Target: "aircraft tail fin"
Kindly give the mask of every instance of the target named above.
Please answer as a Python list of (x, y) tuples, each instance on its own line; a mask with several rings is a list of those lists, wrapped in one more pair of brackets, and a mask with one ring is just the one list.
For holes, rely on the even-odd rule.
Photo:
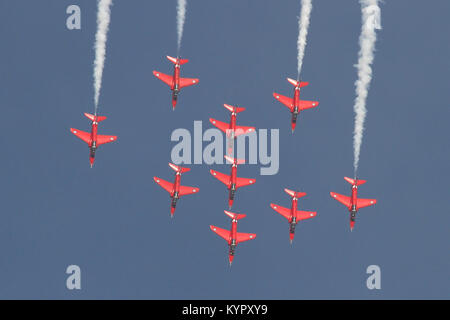
[[(95, 121), (95, 115), (90, 114), (88, 113), (84, 113), (85, 116), (92, 121)], [(107, 117), (105, 116), (97, 116), (97, 122), (100, 122), (107, 119)]]
[(231, 112), (239, 113), (245, 110), (245, 108), (241, 107), (237, 107), (226, 104), (224, 104), (224, 107)]
[(176, 164), (169, 163), (169, 165), (174, 171), (183, 173), (187, 172), (191, 170), (190, 168), (187, 168), (175, 165)]
[(357, 187), (358, 186), (363, 184), (366, 183), (366, 180), (353, 179), (346, 177), (343, 178), (349, 183), (353, 185), (355, 185), (355, 181), (356, 183)]
[(310, 83), (308, 82), (303, 82), (299, 81), (289, 78), (287, 78), (287, 81), (292, 84), (292, 85), (296, 87), (299, 86), (300, 88), (303, 87), (307, 86)]
[(286, 193), (292, 197), (300, 198), (301, 197), (306, 196), (306, 193), (304, 192), (296, 192), (292, 190), (285, 188), (284, 190)]
[(246, 217), (246, 214), (240, 214), (229, 212), (231, 211), (224, 210), (224, 213), (232, 219), (240, 220), (241, 219)]
[[(168, 60), (175, 64), (177, 63), (177, 58), (175, 58), (170, 56), (166, 56)], [(179, 64), (182, 65), (190, 61), (187, 59), (179, 59)]]

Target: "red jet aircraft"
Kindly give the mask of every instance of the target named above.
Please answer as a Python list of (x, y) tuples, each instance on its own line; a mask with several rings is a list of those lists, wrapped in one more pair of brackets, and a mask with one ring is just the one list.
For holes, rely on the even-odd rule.
[(301, 110), (303, 110), (316, 107), (320, 103), (316, 101), (312, 101), (300, 100), (300, 88), (307, 86), (310, 82), (302, 82), (287, 78), (288, 82), (292, 84), (295, 87), (294, 92), (294, 97), (293, 99), (274, 92), (273, 95), (276, 99), (285, 105), (289, 108), (292, 114), (291, 121), (291, 127), (293, 133), (296, 126), (297, 117)]
[(351, 197), (345, 196), (334, 192), (330, 192), (330, 195), (335, 199), (343, 204), (349, 209), (350, 213), (350, 227), (352, 232), (354, 227), (356, 216), (357, 211), (362, 208), (376, 204), (377, 200), (375, 199), (365, 199), (357, 198), (357, 190), (359, 185), (366, 183), (366, 180), (361, 180), (348, 178), (347, 176), (343, 178), (352, 185), (352, 193)]
[(155, 176), (154, 181), (160, 185), (165, 190), (170, 193), (171, 201), (171, 217), (173, 218), (176, 206), (177, 200), (182, 196), (199, 192), (199, 188), (194, 187), (182, 186), (180, 185), (181, 175), (183, 173), (190, 171), (190, 168), (185, 168), (169, 163), (169, 166), (176, 172), (175, 177), (175, 182), (171, 183)]
[(273, 209), (284, 217), (288, 220), (290, 226), (289, 230), (290, 238), (291, 245), (294, 238), (295, 232), (295, 227), (299, 221), (304, 220), (315, 217), (317, 213), (309, 211), (303, 211), (297, 210), (298, 198), (306, 196), (306, 193), (302, 192), (297, 192), (287, 189), (283, 189), (287, 194), (291, 196), (292, 200), (291, 209), (287, 208), (271, 203), (270, 205)]
[(98, 127), (98, 123), (106, 119), (106, 116), (100, 116), (84, 113), (85, 116), (92, 121), (91, 133), (85, 132), (77, 129), (71, 128), (70, 131), (76, 136), (88, 144), (90, 151), (90, 158), (89, 158), (91, 167), (92, 169), (95, 159), (95, 154), (96, 150), (100, 145), (115, 141), (117, 138), (117, 136), (102, 135), (98, 135), (97, 132)]
[(229, 141), (228, 150), (228, 154), (232, 154), (233, 147), (232, 143), (234, 142), (234, 138), (240, 135), (246, 134), (255, 131), (255, 127), (239, 126), (236, 125), (236, 114), (241, 112), (246, 109), (242, 107), (237, 107), (226, 104), (224, 104), (224, 107), (231, 112), (230, 124), (211, 118), (210, 117), (210, 122), (219, 129), (224, 132), (225, 132)]
[(167, 75), (158, 71), (153, 71), (153, 74), (159, 79), (168, 85), (172, 91), (172, 103), (173, 109), (175, 109), (179, 92), (181, 88), (197, 84), (199, 81), (199, 79), (193, 78), (180, 78), (180, 66), (188, 62), (190, 60), (186, 59), (174, 58), (167, 55), (167, 59), (172, 62), (175, 66), (174, 67), (174, 72), (173, 76)]
[(222, 173), (211, 169), (210, 172), (213, 176), (226, 185), (229, 190), (229, 208), (231, 209), (233, 203), (236, 190), (241, 187), (253, 184), (255, 183), (255, 179), (237, 177), (237, 165), (245, 163), (245, 160), (238, 159), (234, 159), (228, 156), (224, 156), (226, 160), (232, 163), (231, 173), (228, 175)]
[(225, 214), (229, 216), (232, 220), (231, 225), (231, 231), (227, 230), (211, 225), (210, 226), (211, 230), (213, 231), (221, 237), (226, 240), (229, 246), (229, 259), (230, 267), (233, 261), (236, 247), (239, 243), (254, 239), (256, 238), (256, 234), (248, 233), (243, 233), (237, 232), (237, 221), (247, 216), (244, 214), (239, 214), (230, 212), (225, 210)]

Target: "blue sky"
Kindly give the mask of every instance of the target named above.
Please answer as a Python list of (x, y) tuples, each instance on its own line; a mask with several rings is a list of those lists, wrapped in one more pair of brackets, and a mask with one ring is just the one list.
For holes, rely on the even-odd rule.
[[(2, 200), (0, 218), (0, 298), (89, 298), (189, 299), (448, 298), (450, 257), (449, 253), (448, 174), (450, 159), (448, 120), (450, 42), (443, 36), (450, 27), (449, 1), (386, 1), (381, 4), (382, 30), (378, 31), (372, 81), (367, 103), (368, 112), (358, 174), (369, 181), (359, 189), (361, 197), (378, 198), (378, 205), (359, 211), (354, 232), (349, 231), (347, 210), (328, 195), (330, 191), (348, 194), (351, 188), (342, 177), (353, 175), (353, 107), (361, 7), (357, 1), (314, 1), (301, 78), (311, 83), (302, 92), (302, 98), (321, 102), (317, 108), (301, 113), (295, 134), (291, 135), (288, 111), (272, 97), (272, 91), (291, 96), (292, 88), (284, 78), (296, 76), (299, 1), (188, 1), (181, 55), (191, 61), (182, 67), (182, 76), (200, 78), (199, 85), (182, 90), (176, 111), (172, 112), (168, 87), (152, 76), (152, 69), (171, 74), (172, 66), (163, 56), (176, 54), (176, 1), (114, 1), (111, 18), (99, 112), (109, 118), (100, 124), (100, 133), (118, 135), (118, 141), (99, 148), (94, 169), (89, 168), (87, 146), (68, 132), (70, 127), (89, 131), (89, 122), (81, 113), (93, 111), (93, 49), (96, 26), (96, 5), (94, 1), (20, 1), (3, 1), (0, 5), (0, 36), (2, 43), (0, 70), (0, 141), (3, 153), (0, 169)], [(180, 200), (174, 219), (169, 218), (169, 195), (152, 181), (155, 175), (170, 181), (174, 176), (169, 167), (172, 131), (177, 128), (192, 130), (194, 120), (202, 120), (204, 129), (210, 128), (209, 117), (227, 121), (229, 116), (222, 103), (247, 107), (238, 117), (239, 124), (280, 129), (280, 170), (276, 176), (259, 176), (259, 164), (239, 167), (239, 176), (257, 178), (255, 185), (238, 190), (233, 211), (248, 214), (238, 225), (239, 231), (257, 233), (257, 239), (239, 245), (232, 269), (228, 266), (226, 243), (209, 230), (210, 223), (228, 229), (226, 188), (209, 175), (209, 168), (228, 173), (228, 165), (191, 165), (192, 171), (182, 176), (182, 184), (200, 187), (200, 193)], [(288, 223), (268, 206), (271, 201), (289, 207), (289, 198), (282, 190), (286, 187), (308, 192), (299, 202), (300, 209), (317, 211), (317, 217), (298, 225), (294, 245), (289, 246)], [(81, 266), (82, 290), (69, 291), (66, 287), (66, 267), (72, 264)], [(66, 29), (66, 7), (72, 4), (80, 5), (82, 17), (81, 31)], [(366, 267), (373, 264), (381, 266), (381, 290), (366, 289)]]

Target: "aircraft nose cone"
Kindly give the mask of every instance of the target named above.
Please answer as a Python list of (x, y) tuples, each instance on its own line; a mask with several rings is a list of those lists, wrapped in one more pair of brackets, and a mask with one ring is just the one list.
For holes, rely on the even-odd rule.
[(233, 204), (233, 200), (229, 199), (228, 205), (229, 203), (229, 209), (231, 209)]
[(176, 100), (172, 100), (172, 105), (174, 111), (177, 103), (177, 101)]
[(229, 261), (230, 267), (231, 267), (234, 257), (234, 255), (229, 255)]
[(170, 211), (171, 215), (171, 218), (173, 218), (175, 210), (175, 208), (173, 207), (171, 207), (171, 213)]
[(350, 226), (351, 232), (353, 230), (355, 222), (354, 221), (350, 221)]
[(294, 132), (296, 125), (296, 123), (291, 123), (291, 127), (292, 133)]
[(292, 244), (294, 237), (295, 234), (294, 233), (290, 233), (290, 243)]
[(90, 159), (90, 167), (92, 168), (94, 164), (95, 158), (94, 157), (90, 157), (89, 161)]

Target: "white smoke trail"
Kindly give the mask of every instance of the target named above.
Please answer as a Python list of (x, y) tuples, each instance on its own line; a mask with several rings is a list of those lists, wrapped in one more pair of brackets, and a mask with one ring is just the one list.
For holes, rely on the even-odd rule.
[(99, 96), (100, 92), (106, 51), (107, 32), (109, 27), (110, 17), (110, 7), (112, 3), (112, 0), (98, 0), (97, 27), (97, 31), (95, 39), (95, 51), (94, 72), (93, 77), (94, 75), (95, 103), (95, 113), (97, 113)]
[(183, 31), (185, 19), (187, 2), (186, 0), (178, 0), (177, 5), (177, 31), (178, 37), (177, 48), (178, 54), (180, 50)]
[(298, 75), (297, 80), (299, 79), (302, 66), (302, 63), (304, 55), (309, 24), (310, 22), (310, 15), (312, 8), (312, 0), (301, 0), (301, 11), (299, 21), (299, 31), (297, 43), (298, 55)]
[(370, 83), (372, 76), (372, 72), (371, 65), (373, 61), (376, 38), (376, 34), (375, 29), (381, 29), (380, 14), (380, 9), (378, 5), (378, 0), (360, 0), (362, 13), (362, 26), (359, 40), (360, 46), (360, 50), (358, 56), (358, 63), (356, 66), (358, 73), (358, 79), (355, 83), (356, 89), (356, 95), (354, 107), (355, 116), (354, 139), (354, 169), (355, 177), (358, 168), (360, 152), (362, 141), (364, 126), (364, 122), (366, 114), (366, 100)]

